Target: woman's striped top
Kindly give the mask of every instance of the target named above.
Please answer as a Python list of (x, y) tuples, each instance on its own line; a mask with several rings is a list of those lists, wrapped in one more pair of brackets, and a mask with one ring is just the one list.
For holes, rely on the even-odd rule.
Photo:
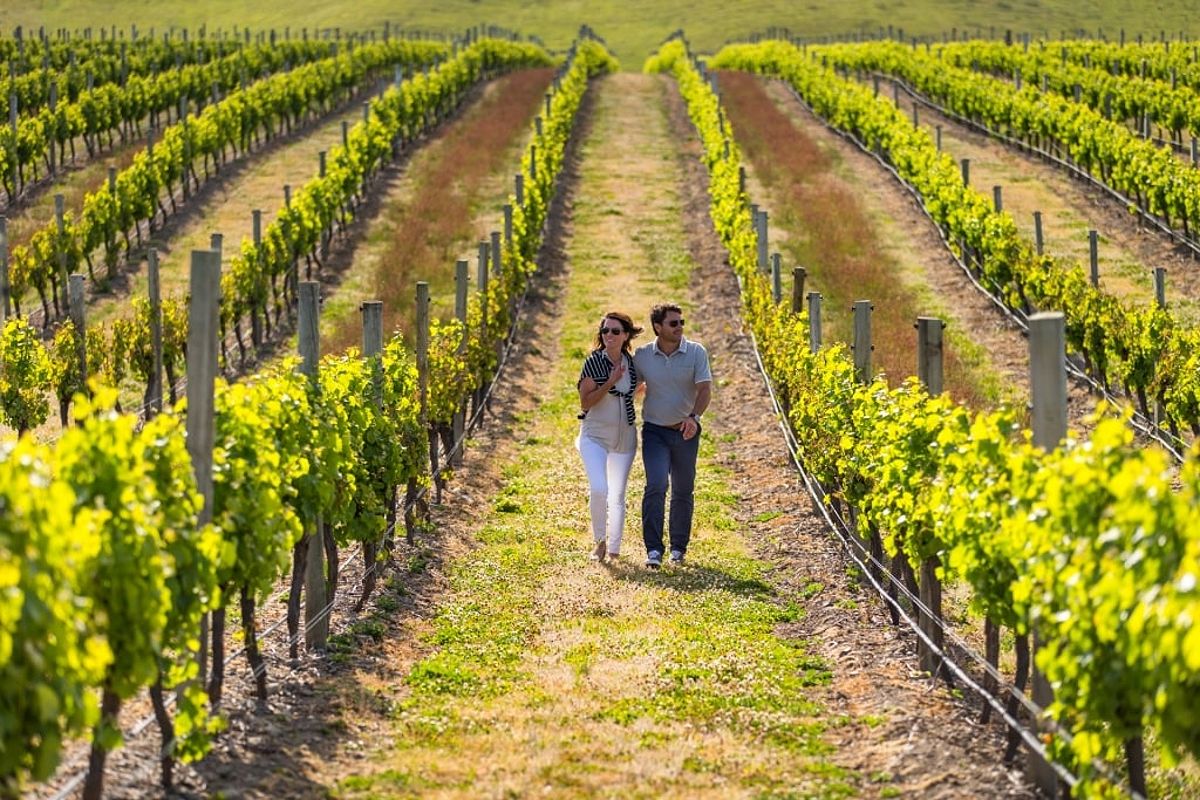
[[(590, 378), (599, 386), (604, 384), (608, 380), (613, 366), (603, 349), (597, 349), (591, 353), (585, 361), (579, 379)], [(623, 399), (627, 423), (632, 427), (636, 421), (633, 400), (633, 394), (638, 384), (636, 370), (631, 357), (623, 352), (622, 356), (625, 362), (630, 380), (630, 387), (628, 392), (620, 392), (614, 386), (608, 390), (608, 394), (617, 396)], [(578, 415), (579, 420), (585, 418), (588, 412), (584, 411)]]

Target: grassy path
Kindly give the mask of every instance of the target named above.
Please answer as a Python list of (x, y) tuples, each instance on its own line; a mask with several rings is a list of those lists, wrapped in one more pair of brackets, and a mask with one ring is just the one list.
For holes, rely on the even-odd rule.
[(563, 796), (586, 794), (721, 796), (792, 791), (809, 796), (841, 796), (849, 791), (845, 772), (828, 760), (821, 707), (811, 699), (810, 688), (828, 681), (827, 669), (797, 640), (776, 636), (775, 628), (797, 621), (801, 609), (779, 597), (766, 578), (767, 566), (753, 557), (734, 518), (735, 503), (709, 440), (702, 449), (694, 542), (688, 566), (652, 575), (641, 568), (637, 513), (630, 514), (624, 560), (613, 568), (589, 564), (583, 475), (571, 442), (576, 429), (574, 388), (578, 364), (601, 310), (614, 305), (642, 317), (653, 299), (681, 292), (691, 267), (682, 227), (673, 151), (663, 107), (664, 81), (621, 74), (599, 85), (595, 126), (583, 147), (583, 171), (574, 206), (574, 234), (567, 246), (570, 277), (555, 328), (536, 332), (545, 348), (561, 341), (560, 356), (540, 381), (542, 400), (522, 427), (516, 459), (505, 468), (505, 485), (477, 534), (478, 547), (450, 570), (450, 587), (428, 634), (429, 653), (410, 670), (395, 704), (393, 740), (372, 758), (372, 766), (342, 778), (337, 794), (344, 797), (521, 795), (535, 790)]

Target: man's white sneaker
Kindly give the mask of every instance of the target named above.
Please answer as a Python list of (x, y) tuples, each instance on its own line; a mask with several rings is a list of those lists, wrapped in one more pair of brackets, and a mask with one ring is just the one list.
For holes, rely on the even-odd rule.
[(670, 560), (671, 566), (681, 566), (684, 561), (684, 552), (677, 550), (671, 550)]
[(652, 570), (656, 570), (660, 568), (662, 563), (662, 554), (658, 551), (650, 551), (647, 555), (646, 566)]

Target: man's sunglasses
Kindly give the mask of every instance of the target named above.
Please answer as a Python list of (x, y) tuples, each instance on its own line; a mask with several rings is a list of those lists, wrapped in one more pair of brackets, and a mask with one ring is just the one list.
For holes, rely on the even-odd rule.
[(664, 321), (666, 325), (673, 328), (676, 327), (683, 327), (686, 321), (682, 318), (678, 319), (675, 319)]

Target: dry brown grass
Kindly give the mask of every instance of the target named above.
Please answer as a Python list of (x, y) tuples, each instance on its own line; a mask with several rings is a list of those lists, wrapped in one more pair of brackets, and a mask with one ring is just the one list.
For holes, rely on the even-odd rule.
[[(720, 77), (723, 99), (733, 123), (735, 136), (757, 178), (776, 203), (770, 210), (772, 226), (787, 232), (785, 248), (795, 263), (805, 266), (811, 282), (824, 296), (823, 323), (831, 336), (844, 341), (852, 340), (853, 320), (849, 310), (856, 299), (873, 301), (872, 330), (875, 367), (888, 375), (894, 384), (915, 371), (913, 323), (922, 310), (900, 276), (901, 268), (888, 253), (862, 203), (836, 174), (834, 161), (775, 105), (758, 79), (746, 73), (724, 72)], [(980, 392), (949, 344), (944, 353), (946, 389), (969, 404), (981, 404)]]
[[(414, 165), (411, 190), (384, 212), (390, 237), (373, 260), (373, 272), (361, 282), (362, 297), (383, 300), (385, 333), (399, 329), (411, 333), (414, 283), (419, 280), (429, 280), (433, 296), (453, 294), (453, 263), (474, 234), (473, 216), (487, 180), (512, 161), (510, 151), (527, 129), (553, 76), (550, 69), (525, 70), (499, 79), (495, 91), (488, 92), (440, 139), (435, 155)], [(358, 343), (361, 335), (360, 322), (352, 315), (345, 315), (322, 341), (326, 352), (339, 352)], [(499, 219), (498, 208), (492, 215)]]

